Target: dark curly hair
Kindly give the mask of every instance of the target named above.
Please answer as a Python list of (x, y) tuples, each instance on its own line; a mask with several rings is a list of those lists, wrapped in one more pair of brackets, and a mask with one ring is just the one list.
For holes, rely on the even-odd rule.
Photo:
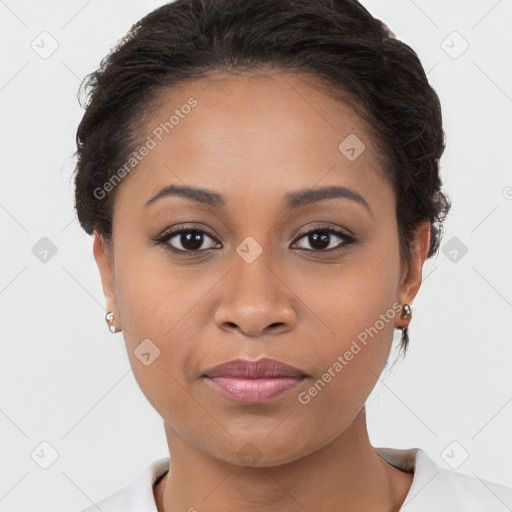
[[(439, 98), (429, 83), (418, 56), (409, 46), (398, 40), (383, 22), (374, 18), (357, 0), (177, 0), (156, 9), (134, 24), (128, 33), (101, 62), (99, 68), (84, 79), (80, 90), (88, 95), (85, 112), (77, 130), (77, 162), (75, 170), (75, 206), (80, 224), (89, 235), (97, 231), (109, 245), (111, 241), (113, 203), (117, 187), (104, 197), (98, 198), (97, 189), (106, 183), (140, 143), (140, 127), (154, 109), (160, 92), (181, 82), (203, 77), (213, 70), (238, 73), (266, 68), (296, 72), (313, 76), (340, 93), (339, 100), (349, 104), (370, 126), (382, 159), (382, 166), (396, 193), (397, 201), (396, 209), (401, 261), (410, 264), (410, 249), (415, 230), (421, 221), (428, 220), (431, 225), (431, 240), (428, 257), (433, 256), (438, 250), (442, 233), (442, 224), (452, 204), (441, 190), (439, 161), (445, 146)], [(407, 327), (402, 332), (402, 348), (405, 354), (408, 342)]]

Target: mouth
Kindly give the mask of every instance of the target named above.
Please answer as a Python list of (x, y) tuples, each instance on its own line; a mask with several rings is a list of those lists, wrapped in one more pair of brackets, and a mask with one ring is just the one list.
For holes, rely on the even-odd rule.
[(203, 376), (208, 384), (215, 390), (227, 397), (239, 402), (249, 404), (268, 403), (281, 397), (302, 384), (309, 376), (303, 371), (273, 359), (263, 358), (255, 361), (244, 359), (232, 360), (207, 370)]

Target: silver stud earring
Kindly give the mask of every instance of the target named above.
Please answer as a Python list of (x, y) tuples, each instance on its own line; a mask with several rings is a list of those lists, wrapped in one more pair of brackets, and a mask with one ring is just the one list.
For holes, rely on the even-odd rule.
[(109, 312), (105, 315), (105, 319), (109, 327), (110, 332), (112, 333), (116, 333), (118, 331), (117, 330), (114, 324), (112, 323), (114, 318), (114, 314), (113, 312)]
[(402, 318), (408, 318), (410, 315), (411, 317), (412, 311), (411, 307), (409, 304), (405, 304), (404, 303), (403, 308)]

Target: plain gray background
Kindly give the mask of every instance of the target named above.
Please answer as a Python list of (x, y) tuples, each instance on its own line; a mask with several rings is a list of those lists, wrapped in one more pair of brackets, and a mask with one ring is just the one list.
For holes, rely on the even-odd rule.
[[(104, 320), (104, 302), (99, 275), (92, 254), (92, 239), (82, 232), (74, 215), (72, 176), (76, 129), (82, 114), (76, 96), (80, 80), (95, 68), (114, 43), (141, 17), (164, 2), (157, 1), (0, 1), (1, 72), (0, 77), (1, 141), (0, 227), (1, 231), (0, 297), (2, 348), (0, 363), (0, 429), (3, 449), (0, 470), (0, 511), (78, 511), (132, 482), (152, 460), (168, 455), (162, 421), (143, 396), (131, 372), (121, 334), (110, 335)], [(370, 436), (374, 446), (420, 447), (441, 466), (512, 486), (512, 344), (512, 253), (511, 230), (512, 206), (512, 31), (512, 1), (418, 0), (365, 0), (363, 4), (417, 52), (442, 102), (448, 146), (442, 161), (443, 181), (453, 204), (439, 256), (426, 263), (423, 285), (415, 302), (409, 355), (381, 379), (367, 402)]]

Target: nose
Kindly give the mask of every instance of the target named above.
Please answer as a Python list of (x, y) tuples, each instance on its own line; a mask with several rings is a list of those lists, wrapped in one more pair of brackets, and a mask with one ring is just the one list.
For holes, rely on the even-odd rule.
[(294, 305), (294, 295), (284, 276), (274, 267), (270, 267), (267, 260), (261, 256), (251, 263), (246, 262), (242, 258), (238, 258), (231, 270), (222, 281), (219, 291), (221, 299), (215, 312), (215, 324), (224, 331), (238, 331), (245, 336), (258, 337), (285, 332), (295, 328), (297, 321), (297, 314)]

